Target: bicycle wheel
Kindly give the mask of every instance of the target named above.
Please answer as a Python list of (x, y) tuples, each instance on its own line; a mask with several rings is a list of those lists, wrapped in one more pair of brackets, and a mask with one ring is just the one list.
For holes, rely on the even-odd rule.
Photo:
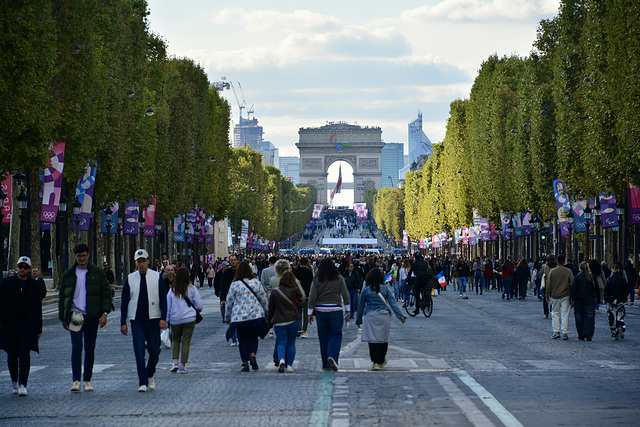
[(433, 307), (433, 300), (430, 294), (427, 294), (423, 303), (423, 310), (422, 310), (425, 317), (430, 317), (432, 313)]
[(416, 308), (415, 294), (414, 291), (410, 291), (409, 295), (407, 299), (404, 304), (404, 307), (406, 312), (409, 316), (414, 317), (418, 314), (415, 312)]

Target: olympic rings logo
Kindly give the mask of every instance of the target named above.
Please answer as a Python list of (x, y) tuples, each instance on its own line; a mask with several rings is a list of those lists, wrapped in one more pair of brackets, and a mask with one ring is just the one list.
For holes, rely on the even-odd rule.
[(43, 212), (42, 215), (45, 219), (52, 219), (56, 216), (55, 212), (47, 211), (45, 212)]

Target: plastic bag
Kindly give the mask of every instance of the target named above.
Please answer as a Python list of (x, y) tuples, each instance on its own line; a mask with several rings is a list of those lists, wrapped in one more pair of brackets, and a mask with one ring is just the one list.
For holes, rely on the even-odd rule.
[(172, 344), (170, 334), (170, 329), (168, 328), (166, 329), (161, 331), (161, 343), (167, 348), (171, 348)]

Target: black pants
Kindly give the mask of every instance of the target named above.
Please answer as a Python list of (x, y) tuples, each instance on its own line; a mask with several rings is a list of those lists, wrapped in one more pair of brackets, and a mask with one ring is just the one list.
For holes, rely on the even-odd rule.
[(370, 356), (372, 363), (382, 364), (385, 361), (388, 347), (388, 343), (369, 343)]
[(242, 324), (250, 322), (239, 322), (235, 324), (238, 337), (239, 347), (239, 351), (242, 362), (244, 363), (249, 361), (251, 353), (257, 353), (258, 347), (258, 332), (257, 323), (251, 323), (251, 326), (246, 327)]
[(207, 277), (208, 281), (209, 288), (212, 288), (213, 284), (213, 282), (214, 278), (208, 278)]
[(7, 360), (9, 373), (12, 381), (20, 384), (26, 387), (30, 371), (30, 347), (31, 335), (29, 323), (26, 322), (18, 324), (16, 334), (9, 339), (11, 349), (7, 351)]

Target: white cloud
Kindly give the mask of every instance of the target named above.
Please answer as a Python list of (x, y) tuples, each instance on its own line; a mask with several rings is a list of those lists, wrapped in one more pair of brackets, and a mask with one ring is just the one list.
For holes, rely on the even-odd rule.
[(516, 21), (526, 20), (542, 15), (556, 13), (558, 9), (558, 0), (493, 0), (489, 2), (478, 0), (445, 0), (435, 5), (424, 5), (417, 8), (406, 10), (401, 13), (401, 17), (408, 20), (429, 21), (444, 19), (451, 21), (490, 21), (507, 19)]
[(212, 22), (217, 25), (226, 25), (241, 26), (244, 31), (255, 33), (264, 33), (317, 32), (324, 32), (336, 30), (343, 26), (341, 20), (335, 17), (324, 15), (306, 10), (298, 10), (291, 12), (281, 12), (273, 10), (247, 10), (240, 8), (227, 8), (217, 12), (212, 12)]

